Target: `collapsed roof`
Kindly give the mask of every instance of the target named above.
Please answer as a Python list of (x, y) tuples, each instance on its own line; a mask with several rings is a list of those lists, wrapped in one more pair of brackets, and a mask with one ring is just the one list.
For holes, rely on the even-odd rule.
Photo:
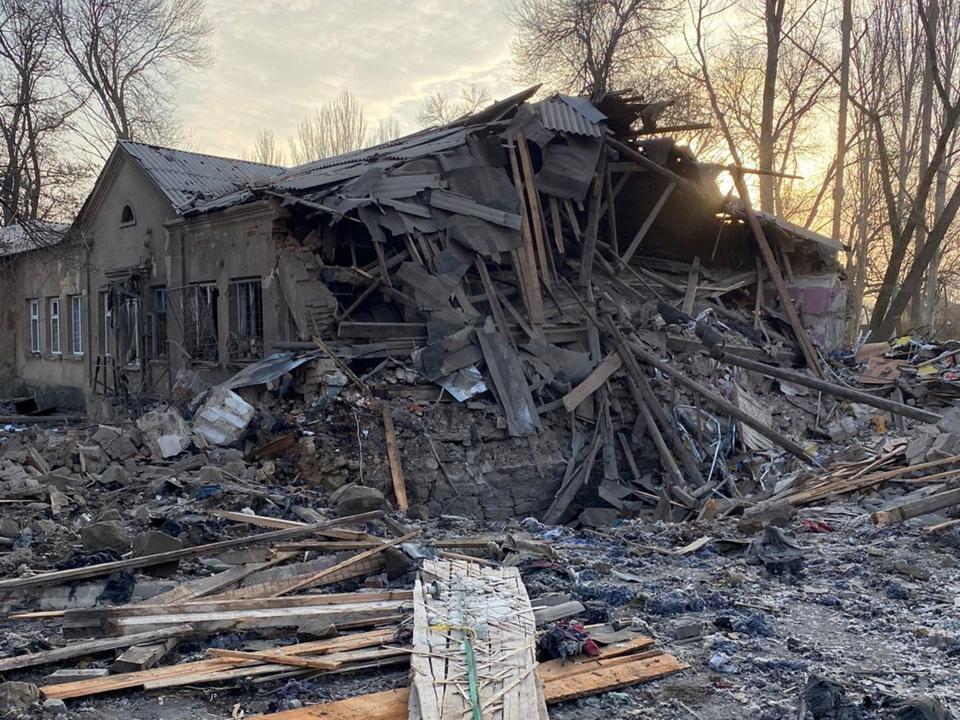
[[(186, 216), (207, 213), (263, 197), (278, 197), (287, 205), (325, 214), (333, 224), (345, 218), (363, 221), (373, 238), (444, 232), (476, 252), (513, 251), (521, 245), (517, 192), (507, 146), (511, 138), (524, 137), (537, 190), (561, 203), (561, 213), (567, 215), (566, 202), (580, 213), (602, 156), (616, 179), (612, 192), (618, 199), (619, 222), (635, 235), (668, 187), (674, 185), (658, 209), (662, 217), (643, 240), (645, 253), (685, 259), (701, 254), (705, 244), (714, 245), (724, 224), (742, 224), (743, 210), (738, 200), (724, 199), (714, 182), (721, 167), (698, 164), (690, 152), (669, 138), (643, 138), (656, 132), (656, 119), (666, 106), (613, 92), (596, 105), (584, 98), (556, 95), (531, 104), (536, 86), (444, 126), (431, 128), (379, 145), (323, 159), (272, 174), (264, 172), (257, 180), (218, 197), (198, 198), (182, 211)], [(758, 218), (773, 235), (787, 242), (813, 243), (823, 262), (843, 247), (822, 236), (762, 212)], [(752, 263), (753, 245), (746, 233), (731, 231), (723, 238), (722, 260), (747, 259)], [(610, 148), (610, 141), (626, 143), (647, 162), (642, 165)]]

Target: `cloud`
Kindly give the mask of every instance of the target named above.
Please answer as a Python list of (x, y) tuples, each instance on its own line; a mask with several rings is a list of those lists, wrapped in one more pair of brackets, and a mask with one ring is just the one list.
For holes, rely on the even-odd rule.
[(180, 78), (179, 101), (183, 124), (197, 150), (236, 156), (252, 145), (258, 129), (272, 128), (281, 139), (291, 134), (300, 119), (347, 87), (364, 105), (371, 124), (390, 115), (397, 118), (404, 133), (416, 129), (415, 115), (425, 96), (438, 90), (455, 93), (464, 84), (476, 83), (487, 87), (494, 97), (505, 97), (518, 89), (509, 81), (509, 45), (513, 32), (505, 16), (505, 0), (358, 0), (350, 3), (331, 0), (207, 0), (207, 16), (216, 29), (211, 41), (215, 63), (201, 72), (184, 72)]

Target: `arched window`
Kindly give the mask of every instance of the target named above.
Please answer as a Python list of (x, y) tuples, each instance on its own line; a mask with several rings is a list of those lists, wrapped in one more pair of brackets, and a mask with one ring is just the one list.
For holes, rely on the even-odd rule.
[(121, 217), (121, 225), (131, 225), (135, 223), (135, 218), (134, 213), (130, 205), (125, 205), (122, 210)]

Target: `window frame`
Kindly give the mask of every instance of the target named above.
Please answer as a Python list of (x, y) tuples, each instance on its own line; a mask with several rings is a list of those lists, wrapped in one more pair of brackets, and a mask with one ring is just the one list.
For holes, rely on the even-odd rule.
[(28, 302), (30, 341), (30, 350), (31, 354), (38, 355), (42, 354), (42, 329), (40, 313), (40, 298), (29, 298)]
[(83, 317), (83, 294), (68, 295), (69, 312), (70, 310), (69, 321), (70, 338), (69, 347), (70, 354), (75, 357), (83, 357), (85, 350), (85, 341), (83, 335), (84, 324)]
[(98, 308), (98, 323), (100, 330), (100, 339), (101, 355), (105, 358), (113, 358), (115, 349), (111, 347), (114, 340), (112, 329), (112, 312), (110, 306), (110, 291), (106, 289), (99, 292), (99, 298), (101, 307)]
[(48, 300), (48, 313), (47, 324), (49, 336), (49, 353), (53, 356), (62, 356), (61, 333), (61, 297), (50, 297)]
[[(231, 278), (228, 284), (228, 357), (230, 362), (235, 363), (255, 362), (265, 356), (265, 338), (263, 308), (263, 278), (260, 276)], [(242, 329), (247, 330), (243, 335), (238, 332)], [(245, 351), (244, 346), (249, 346)]]
[[(128, 227), (136, 225), (136, 214), (131, 204), (125, 203), (121, 211), (121, 217), (119, 227)], [(130, 220), (124, 220), (124, 214), (128, 209), (130, 213)]]
[(150, 286), (150, 293), (151, 311), (148, 315), (148, 325), (150, 333), (150, 343), (149, 354), (152, 359), (161, 359), (167, 357), (167, 339), (168, 305), (167, 289), (165, 285)]

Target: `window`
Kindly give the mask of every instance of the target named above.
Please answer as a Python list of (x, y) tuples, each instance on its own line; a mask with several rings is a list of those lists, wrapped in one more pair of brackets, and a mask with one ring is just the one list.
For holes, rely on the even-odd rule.
[(184, 348), (193, 361), (217, 362), (219, 355), (219, 347), (218, 309), (219, 291), (214, 284), (196, 284), (184, 288)]
[(61, 354), (60, 323), (60, 298), (51, 298), (49, 301), (49, 345), (51, 354), (57, 355)]
[(41, 336), (40, 313), (40, 301), (32, 298), (29, 302), (29, 318), (30, 348), (32, 353), (40, 353), (42, 349)]
[(167, 353), (167, 300), (165, 287), (153, 287), (152, 292), (152, 305), (153, 311), (150, 319), (149, 328), (150, 335), (149, 344), (151, 357), (158, 358), (165, 357)]
[(121, 217), (121, 226), (132, 225), (136, 222), (134, 213), (130, 205), (125, 205), (122, 210)]
[(242, 361), (260, 359), (263, 354), (262, 282), (260, 278), (231, 281), (229, 288), (229, 316), (230, 330), (228, 346), (230, 359)]
[(111, 300), (109, 291), (103, 291), (99, 293), (100, 304), (100, 338), (99, 342), (100, 354), (107, 357), (112, 357), (115, 349), (115, 339), (112, 314)]
[(83, 304), (81, 295), (74, 295), (69, 297), (70, 323), (69, 327), (70, 341), (69, 351), (76, 356), (83, 355), (84, 351), (83, 332)]

